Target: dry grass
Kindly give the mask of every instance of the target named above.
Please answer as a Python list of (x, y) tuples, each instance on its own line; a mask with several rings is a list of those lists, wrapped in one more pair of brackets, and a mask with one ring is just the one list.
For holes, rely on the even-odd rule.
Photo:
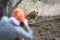
[[(29, 15), (27, 14), (33, 10), (39, 11), (38, 12), (39, 14), (37, 15), (42, 16), (50, 16), (59, 15), (60, 13), (60, 4), (58, 3), (52, 4), (54, 5), (46, 3), (45, 3), (38, 1), (34, 2), (36, 3), (32, 2), (32, 0), (23, 0), (19, 6), (17, 7), (19, 7), (23, 10), (26, 15)], [(16, 0), (14, 1), (18, 2)]]

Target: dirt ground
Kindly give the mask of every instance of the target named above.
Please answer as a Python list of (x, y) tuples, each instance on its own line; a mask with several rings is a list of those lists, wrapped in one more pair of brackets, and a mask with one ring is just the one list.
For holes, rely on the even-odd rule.
[(55, 19), (57, 20), (51, 20), (38, 23), (34, 24), (35, 25), (30, 25), (33, 32), (34, 38), (34, 40), (60, 40), (60, 19)]

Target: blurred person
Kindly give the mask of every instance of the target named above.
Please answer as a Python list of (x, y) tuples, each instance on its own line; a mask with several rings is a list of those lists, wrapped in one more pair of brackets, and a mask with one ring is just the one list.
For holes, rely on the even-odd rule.
[[(28, 20), (26, 19), (24, 14), (22, 10), (19, 9), (21, 8), (15, 8), (13, 11), (13, 16), (10, 18), (6, 17), (8, 16), (3, 16), (3, 13), (4, 11), (2, 6), (0, 6), (0, 15), (1, 13), (0, 18), (0, 40), (18, 40), (20, 39), (16, 39), (21, 37), (24, 38), (26, 40), (33, 40), (33, 35), (31, 30), (28, 24)], [(7, 0), (3, 0), (6, 1), (7, 1), (6, 3), (4, 3), (3, 7), (5, 5), (4, 9), (5, 8), (6, 8), (7, 3), (9, 1)], [(24, 29), (18, 24), (23, 23), (24, 25)]]
[[(13, 15), (14, 16), (10, 17), (10, 21), (15, 27), (17, 31), (17, 33), (18, 31), (21, 37), (26, 39), (27, 40), (33, 40), (33, 35), (31, 30), (28, 24), (28, 21), (25, 17), (25, 15), (23, 11), (19, 8), (15, 8), (13, 11)], [(18, 26), (21, 25), (19, 26), (23, 25), (24, 27), (24, 29), (21, 27)]]

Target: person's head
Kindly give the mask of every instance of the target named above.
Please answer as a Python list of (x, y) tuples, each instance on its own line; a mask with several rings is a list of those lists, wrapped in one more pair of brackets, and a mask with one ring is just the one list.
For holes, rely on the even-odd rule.
[(23, 22), (24, 18), (25, 20), (25, 15), (23, 11), (19, 8), (15, 8), (13, 11), (13, 17), (15, 17), (20, 23)]

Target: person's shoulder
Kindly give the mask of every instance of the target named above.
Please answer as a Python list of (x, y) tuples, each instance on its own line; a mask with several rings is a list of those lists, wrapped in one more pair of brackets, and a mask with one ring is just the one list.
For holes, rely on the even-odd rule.
[(10, 19), (6, 16), (3, 16), (1, 20), (1, 22), (8, 22), (9, 20)]

